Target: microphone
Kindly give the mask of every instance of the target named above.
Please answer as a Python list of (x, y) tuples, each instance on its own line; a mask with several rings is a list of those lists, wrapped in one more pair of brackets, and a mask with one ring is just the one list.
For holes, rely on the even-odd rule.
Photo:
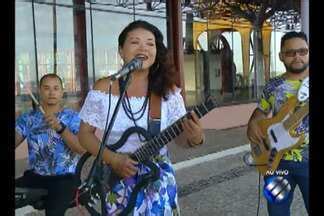
[(122, 77), (135, 70), (141, 69), (142, 68), (142, 64), (143, 62), (141, 58), (135, 57), (129, 62), (125, 65), (124, 64), (123, 68), (116, 73), (110, 76), (110, 79), (113, 81), (119, 79), (121, 77)]

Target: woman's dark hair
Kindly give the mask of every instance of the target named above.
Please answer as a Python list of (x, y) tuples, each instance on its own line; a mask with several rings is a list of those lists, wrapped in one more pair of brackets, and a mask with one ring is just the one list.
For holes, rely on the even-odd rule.
[(124, 29), (120, 34), (118, 39), (118, 43), (119, 47), (123, 47), (125, 41), (128, 33), (136, 29), (141, 28), (151, 32), (155, 37), (156, 47), (157, 51), (156, 58), (154, 64), (150, 67), (149, 72), (149, 91), (153, 92), (157, 95), (167, 99), (167, 95), (170, 90), (172, 91), (175, 85), (175, 70), (174, 66), (171, 61), (170, 54), (169, 56), (168, 50), (163, 43), (163, 36), (159, 29), (153, 25), (145, 21), (141, 20), (138, 20), (131, 23), (126, 27)]

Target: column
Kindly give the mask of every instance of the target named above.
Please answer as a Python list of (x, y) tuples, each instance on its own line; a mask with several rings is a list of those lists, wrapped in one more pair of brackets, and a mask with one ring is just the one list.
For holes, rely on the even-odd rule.
[(74, 43), (75, 69), (76, 69), (75, 73), (76, 81), (80, 80), (81, 97), (80, 105), (81, 107), (86, 96), (89, 89), (88, 78), (87, 55), (87, 50), (86, 27), (86, 17), (85, 4), (85, 0), (73, 0), (74, 9), (73, 10), (73, 17)]
[[(176, 78), (176, 83), (181, 89), (185, 90), (184, 80), (183, 63), (184, 56), (183, 51), (183, 42), (182, 23), (182, 19), (181, 2), (179, 1), (168, 0), (166, 3), (167, 11), (167, 25), (168, 47), (171, 51), (173, 62), (177, 71)], [(182, 90), (182, 95), (185, 101), (185, 91), (183, 91)]]
[(241, 36), (242, 52), (243, 71), (243, 75), (244, 87), (248, 86), (249, 75), (250, 67), (250, 42), (251, 28), (239, 28), (238, 30)]
[(301, 0), (301, 20), (302, 30), (307, 36), (309, 39), (309, 0)]

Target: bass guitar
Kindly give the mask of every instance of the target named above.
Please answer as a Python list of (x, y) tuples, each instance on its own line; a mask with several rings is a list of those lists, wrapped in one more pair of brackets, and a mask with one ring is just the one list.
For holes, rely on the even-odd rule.
[(285, 152), (298, 147), (303, 143), (305, 137), (303, 133), (299, 135), (294, 135), (293, 131), (295, 130), (303, 119), (309, 112), (309, 104), (308, 99), (303, 106), (298, 106), (299, 103), (296, 96), (291, 96), (287, 101), (281, 108), (277, 114), (271, 118), (258, 121), (258, 124), (261, 131), (265, 138), (264, 138), (262, 143), (250, 143), (251, 151), (255, 164), (258, 170), (262, 175), (266, 175), (270, 170), (270, 174), (271, 173), (276, 170)]
[[(138, 193), (143, 187), (147, 186), (149, 182), (153, 182), (159, 178), (159, 169), (152, 161), (153, 157), (159, 154), (160, 149), (183, 132), (183, 129), (181, 124), (185, 118), (191, 118), (189, 111), (187, 114), (165, 129), (158, 135), (150, 137), (147, 131), (140, 127), (132, 127), (126, 130), (116, 144), (106, 146), (109, 150), (116, 151), (124, 145), (124, 144), (132, 134), (136, 133), (145, 138), (146, 141), (134, 152), (128, 156), (134, 160), (146, 166), (150, 169), (149, 173), (140, 176), (141, 180), (136, 185), (132, 185), (133, 190), (128, 200), (124, 199), (121, 194), (118, 198), (114, 199), (121, 203), (117, 205), (124, 205), (127, 201), (126, 207), (118, 210), (118, 212), (114, 212), (113, 215), (126, 215), (134, 208), (136, 199)], [(85, 206), (91, 215), (101, 215), (102, 204), (106, 204), (100, 200), (100, 196), (104, 196), (105, 201), (109, 202), (109, 195), (113, 187), (117, 185), (120, 187), (125, 187), (121, 180), (109, 165), (102, 165), (102, 180), (100, 184), (101, 192), (100, 189), (91, 188), (80, 192), (80, 194), (85, 194), (84, 198), (80, 197), (80, 204)], [(82, 156), (77, 165), (76, 172), (81, 182), (81, 187), (88, 178), (91, 169), (96, 158), (87, 152)], [(215, 99), (208, 98), (205, 102), (193, 108), (193, 110), (197, 115), (200, 118), (216, 107)]]

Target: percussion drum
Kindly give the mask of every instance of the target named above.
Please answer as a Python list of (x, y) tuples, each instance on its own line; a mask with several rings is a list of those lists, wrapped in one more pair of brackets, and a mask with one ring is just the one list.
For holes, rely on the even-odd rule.
[(16, 187), (15, 190), (15, 209), (25, 207), (23, 206), (31, 205), (36, 209), (42, 209), (44, 208), (43, 205), (44, 204), (43, 199), (47, 194), (47, 190), (46, 189), (36, 188), (24, 188)]

